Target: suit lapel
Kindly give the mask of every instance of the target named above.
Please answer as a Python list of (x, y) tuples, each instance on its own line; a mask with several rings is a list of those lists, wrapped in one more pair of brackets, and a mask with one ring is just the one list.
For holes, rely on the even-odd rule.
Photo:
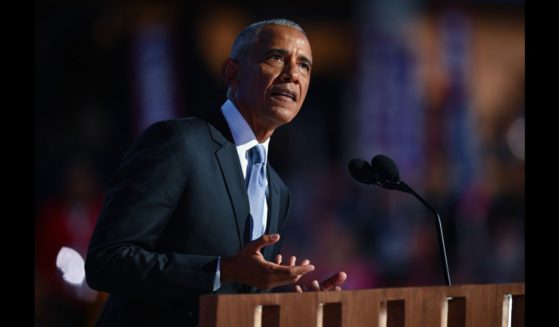
[[(244, 185), (244, 181), (241, 170), (240, 163), (236, 160), (232, 160), (232, 155), (230, 147), (225, 146), (216, 151), (216, 156), (221, 168), (223, 176), (234, 211), (238, 236), (242, 247), (244, 246), (245, 242), (247, 226), (247, 218), (250, 212), (248, 197)], [(236, 148), (232, 146), (235, 156), (237, 155)]]
[(246, 244), (248, 218), (250, 213), (249, 202), (244, 180), (236, 148), (232, 139), (231, 133), (227, 124), (220, 111), (215, 115), (206, 118), (210, 123), (210, 132), (214, 141), (220, 145), (217, 151), (215, 152), (216, 158), (220, 165), (222, 174), (234, 212), (234, 218), (236, 223), (237, 231), (241, 248)]

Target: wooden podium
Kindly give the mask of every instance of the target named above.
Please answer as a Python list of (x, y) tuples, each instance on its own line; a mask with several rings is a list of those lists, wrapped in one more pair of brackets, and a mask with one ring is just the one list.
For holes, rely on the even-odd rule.
[(334, 292), (280, 293), (224, 295), (205, 295), (201, 297), (200, 310), (200, 327), (223, 327), (227, 326), (284, 327), (300, 326), (307, 327), (356, 327), (360, 326), (383, 327), (454, 327), (458, 326), (471, 327), (516, 327), (525, 325), (524, 319), (525, 287), (523, 282), (513, 284), (497, 284), (396, 288), (374, 289)]

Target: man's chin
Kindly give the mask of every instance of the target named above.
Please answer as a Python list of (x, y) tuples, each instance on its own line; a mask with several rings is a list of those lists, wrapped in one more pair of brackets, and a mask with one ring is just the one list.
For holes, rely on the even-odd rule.
[(277, 126), (281, 126), (281, 125), (289, 123), (295, 118), (298, 113), (298, 108), (293, 108), (274, 106), (268, 111), (268, 115), (270, 119), (274, 121)]

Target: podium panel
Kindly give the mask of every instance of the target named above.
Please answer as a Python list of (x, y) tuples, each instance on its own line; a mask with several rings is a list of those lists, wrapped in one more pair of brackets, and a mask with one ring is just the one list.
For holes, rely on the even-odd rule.
[(297, 326), (328, 327), (459, 327), (520, 327), (524, 325), (525, 283), (493, 284), (398, 288), (372, 289), (334, 292), (280, 293), (219, 295), (205, 295), (201, 297), (200, 308), (200, 327), (232, 327), (243, 326), (266, 327), (293, 327)]

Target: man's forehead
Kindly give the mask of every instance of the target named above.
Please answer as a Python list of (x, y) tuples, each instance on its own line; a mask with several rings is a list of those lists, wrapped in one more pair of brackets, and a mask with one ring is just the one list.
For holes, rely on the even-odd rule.
[(284, 45), (295, 43), (297, 47), (298, 47), (309, 52), (304, 55), (311, 56), (311, 48), (308, 39), (304, 33), (294, 28), (286, 26), (278, 25), (268, 25), (263, 27), (258, 36), (257, 44), (266, 48), (275, 46), (280, 45), (284, 42)]

